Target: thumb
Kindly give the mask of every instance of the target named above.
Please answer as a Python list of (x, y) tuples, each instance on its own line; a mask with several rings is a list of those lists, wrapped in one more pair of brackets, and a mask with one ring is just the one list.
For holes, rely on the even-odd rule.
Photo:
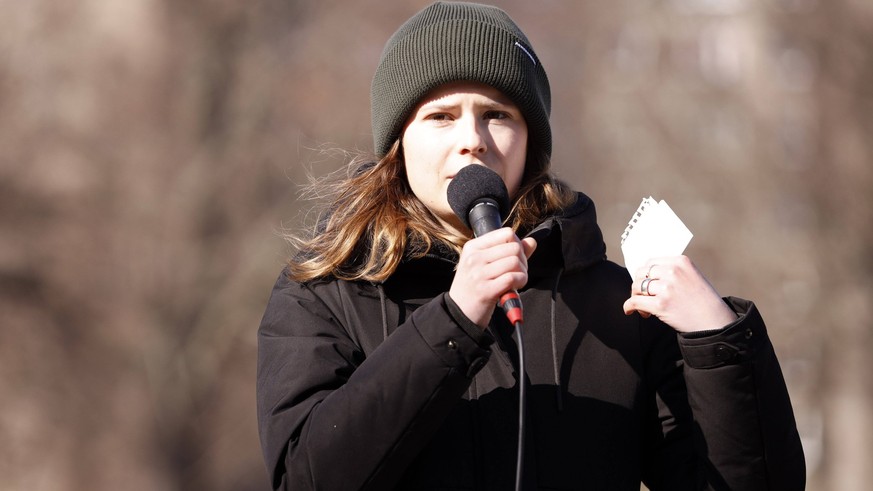
[(633, 296), (626, 300), (623, 305), (623, 310), (626, 315), (630, 315), (636, 312), (640, 314), (643, 318), (647, 318), (651, 316), (649, 312), (642, 310), (640, 310)]
[(531, 237), (526, 237), (528, 238), (522, 239), (522, 243), (524, 250), (525, 257), (529, 259), (536, 249), (537, 243), (535, 239)]

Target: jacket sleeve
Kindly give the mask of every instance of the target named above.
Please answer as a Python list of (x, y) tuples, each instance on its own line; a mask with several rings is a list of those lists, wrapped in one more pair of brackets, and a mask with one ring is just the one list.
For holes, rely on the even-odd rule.
[[(467, 389), (474, 374), (486, 364), (490, 353), (482, 339), (473, 339), (455, 320), (443, 294), (418, 309), (374, 350), (366, 356), (347, 328), (347, 318), (367, 319), (370, 312), (348, 312), (350, 305), (339, 291), (341, 282), (333, 281), (314, 286), (295, 283), (282, 275), (275, 285), (258, 332), (257, 400), (260, 438), (273, 489), (387, 489), (392, 487)], [(379, 314), (371, 316), (376, 329), (381, 332)]]
[(695, 444), (709, 489), (792, 491), (805, 489), (805, 462), (792, 408), (781, 370), (761, 316), (752, 302), (728, 297), (727, 302), (739, 316), (738, 320), (723, 330), (703, 336), (679, 335), (678, 339), (684, 363), (684, 377), (693, 418), (693, 429)]

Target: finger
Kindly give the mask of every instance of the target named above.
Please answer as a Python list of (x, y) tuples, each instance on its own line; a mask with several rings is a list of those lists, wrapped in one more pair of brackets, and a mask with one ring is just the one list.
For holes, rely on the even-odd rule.
[(636, 312), (640, 314), (642, 317), (647, 318), (653, 315), (638, 304), (640, 303), (635, 300), (639, 297), (630, 297), (623, 305), (623, 310), (626, 315), (630, 315)]
[(666, 256), (651, 258), (646, 263), (641, 270), (645, 269), (639, 277), (646, 277), (647, 273), (649, 277), (658, 278), (664, 278), (687, 272), (696, 272), (697, 268), (688, 256), (682, 255), (676, 256)]
[(498, 297), (510, 290), (515, 289), (520, 289), (527, 283), (527, 274), (519, 271), (504, 271), (490, 278), (483, 278), (472, 281), (475, 286), (474, 291), (470, 292), (470, 296), (485, 299), (489, 302), (496, 302)]
[(626, 300), (623, 305), (623, 310), (626, 315), (630, 315), (636, 311), (634, 304), (631, 302), (632, 298), (627, 300)]
[(662, 277), (674, 266), (672, 266), (675, 261), (674, 257), (666, 256), (668, 257), (661, 257), (651, 258), (643, 264), (644, 265), (637, 269), (633, 278), (637, 281), (642, 281), (643, 279), (650, 278), (657, 279)]
[(524, 248), (524, 254), (526, 258), (530, 258), (535, 251), (538, 245), (535, 239), (531, 237), (528, 237), (522, 240), (522, 244)]
[[(658, 296), (659, 292), (663, 291), (662, 289), (664, 280), (656, 279), (650, 277), (643, 280), (640, 285), (640, 289), (639, 293), (641, 296), (645, 296), (649, 297)], [(645, 282), (645, 288), (643, 288), (643, 282)]]
[(527, 263), (523, 248), (521, 243), (510, 242), (508, 243), (500, 243), (487, 248), (475, 251), (469, 254), (469, 259), (481, 265), (488, 264), (507, 258), (512, 258), (524, 264)]
[(510, 256), (501, 258), (482, 266), (482, 278), (488, 280), (494, 280), (505, 274), (519, 273), (526, 277), (527, 273), (527, 267), (526, 263), (521, 261), (517, 256)]
[(519, 240), (512, 229), (507, 227), (503, 227), (470, 240), (466, 244), (474, 248), (487, 248), (501, 243), (518, 242)]
[(635, 284), (641, 281), (644, 279), (649, 277), (650, 271), (656, 264), (650, 260), (645, 263), (634, 272), (633, 277)]
[(662, 286), (657, 283), (663, 283), (663, 280), (656, 279), (649, 277), (651, 278), (641, 278), (633, 282), (631, 286), (631, 291), (630, 293), (631, 297), (639, 296), (646, 297), (655, 296)]
[(479, 238), (473, 239), (467, 242), (463, 247), (459, 265), (466, 265), (469, 267), (474, 267), (489, 263), (501, 258), (508, 256), (517, 256), (524, 259), (524, 251), (521, 242), (511, 233), (507, 235), (499, 234), (492, 235), (489, 233)]
[(502, 275), (494, 280), (494, 285), (496, 289), (495, 293), (498, 297), (510, 290), (516, 290), (521, 289), (526, 285), (528, 277), (526, 273), (518, 272), (509, 272)]
[(642, 317), (647, 318), (653, 315), (659, 315), (661, 307), (660, 300), (654, 297), (650, 297), (635, 295), (624, 302), (623, 308), (626, 315), (630, 315), (635, 312), (639, 313)]

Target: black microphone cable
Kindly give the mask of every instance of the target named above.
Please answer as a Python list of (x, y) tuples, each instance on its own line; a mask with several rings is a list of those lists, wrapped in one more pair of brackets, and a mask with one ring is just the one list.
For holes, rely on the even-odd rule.
[[(501, 216), (505, 216), (509, 210), (509, 199), (507, 190), (500, 176), (483, 165), (469, 165), (460, 169), (448, 186), (447, 193), (447, 200), (452, 209), (462, 222), (471, 229), (476, 237), (498, 229), (502, 226)], [(515, 490), (520, 491), (523, 479), (526, 418), (526, 398), (524, 348), (522, 332), (523, 322), (523, 312), (520, 297), (516, 291), (512, 290), (502, 295), (498, 303), (515, 329), (518, 349), (519, 422), (518, 427), (518, 443)]]
[(517, 292), (511, 291), (501, 297), (499, 305), (505, 312), (507, 317), (514, 328), (517, 340), (518, 354), (519, 413), (518, 428), (518, 443), (516, 469), (516, 478), (515, 491), (521, 491), (523, 478), (526, 420), (526, 396), (524, 347), (522, 331), (523, 325), (523, 312), (521, 300)]
[(519, 412), (518, 435), (517, 465), (516, 472), (516, 491), (520, 491), (522, 482), (524, 462), (525, 437), (526, 401), (525, 366), (524, 355), (524, 348), (522, 334), (522, 321), (513, 323), (517, 337), (519, 367)]

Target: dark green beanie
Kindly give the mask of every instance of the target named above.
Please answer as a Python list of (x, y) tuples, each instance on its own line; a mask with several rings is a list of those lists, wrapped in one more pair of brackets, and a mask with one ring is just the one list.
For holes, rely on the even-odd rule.
[(372, 123), (374, 135), (374, 149), (379, 157), (383, 157), (399, 137), (406, 121), (422, 98), (430, 91), (446, 83), (466, 80), (480, 82), (497, 88), (517, 105), (525, 117), (529, 134), (529, 149), (539, 149), (551, 155), (550, 106), (550, 90), (547, 76), (526, 36), (505, 12), (495, 7), (469, 3), (437, 2), (414, 15), (390, 38), (383, 51), (371, 88)]

